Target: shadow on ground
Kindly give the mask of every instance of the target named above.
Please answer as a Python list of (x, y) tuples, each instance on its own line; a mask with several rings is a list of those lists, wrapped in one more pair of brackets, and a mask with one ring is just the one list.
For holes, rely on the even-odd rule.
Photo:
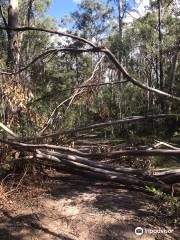
[(0, 240), (24, 240), (33, 239), (33, 235), (40, 236), (42, 237), (38, 239), (49, 240), (47, 239), (62, 240), (72, 240), (72, 239), (66, 236), (61, 235), (51, 231), (47, 228), (41, 226), (37, 218), (37, 214), (23, 215), (19, 215), (13, 216), (7, 211), (1, 209), (0, 212), (1, 217), (0, 220)]
[[(29, 240), (33, 239), (44, 240), (131, 240), (139, 239), (134, 232), (136, 227), (140, 227), (152, 229), (163, 228), (166, 224), (167, 215), (163, 215), (157, 214), (158, 206), (152, 197), (141, 192), (131, 191), (124, 188), (118, 184), (112, 183), (106, 183), (102, 181), (93, 181), (82, 177), (69, 174), (58, 174), (48, 178), (43, 182), (44, 193), (40, 198), (41, 203), (39, 208), (34, 208), (34, 212), (26, 210), (21, 212), (9, 212), (4, 210), (0, 210), (0, 240)], [(176, 240), (178, 235), (177, 232), (173, 235), (159, 236), (148, 235), (141, 236), (141, 240), (170, 239)], [(36, 199), (32, 201), (38, 201)], [(33, 214), (28, 214), (30, 212)], [(34, 238), (30, 236), (35, 236)]]
[[(82, 198), (82, 203), (87, 206), (91, 206), (96, 209), (100, 211), (104, 211), (119, 212), (131, 211), (133, 213), (137, 216), (151, 216), (151, 217), (155, 216), (154, 199), (149, 195), (145, 194), (141, 192), (131, 191), (126, 189), (118, 184), (114, 183), (105, 183), (102, 181), (96, 182), (98, 181), (90, 181), (84, 178), (78, 176), (65, 175), (57, 177), (50, 179), (53, 181), (52, 186), (50, 183), (50, 188), (47, 192), (52, 198), (57, 199), (68, 198), (66, 199), (76, 200), (76, 198), (85, 194), (93, 195), (95, 196), (92, 200), (91, 196), (88, 200), (88, 196), (83, 202)], [(56, 183), (53, 183), (55, 179)]]

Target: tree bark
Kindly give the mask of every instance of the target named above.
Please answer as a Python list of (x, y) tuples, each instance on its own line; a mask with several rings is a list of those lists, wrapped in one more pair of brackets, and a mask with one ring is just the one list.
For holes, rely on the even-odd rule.
[[(160, 90), (163, 91), (164, 89), (164, 82), (163, 65), (163, 59), (162, 44), (162, 40), (161, 23), (161, 0), (158, 0), (158, 27), (159, 43), (159, 78)], [(161, 112), (163, 113), (165, 109), (164, 110), (165, 105), (164, 107), (164, 101), (161, 97), (160, 102), (161, 108)]]
[(144, 188), (145, 191), (146, 186), (153, 186), (159, 188), (165, 192), (169, 192), (171, 191), (171, 187), (167, 185), (162, 182), (161, 183), (154, 179), (154, 182), (146, 181), (145, 181), (142, 179), (136, 178), (132, 176), (123, 174), (124, 173), (118, 173), (104, 169), (99, 169), (101, 168), (89, 166), (81, 163), (68, 160), (63, 158), (59, 159), (59, 158), (52, 155), (40, 152), (36, 154), (36, 157), (39, 159), (45, 159), (51, 161), (54, 163), (60, 164), (62, 163), (76, 169), (79, 169), (80, 173), (84, 171), (83, 170), (91, 172), (98, 176), (104, 179), (114, 182), (118, 182), (124, 185), (138, 186)]
[(18, 21), (18, 0), (9, 0), (8, 15), (8, 27), (9, 29), (7, 30), (8, 36), (8, 49), (7, 54), (8, 52), (7, 60), (7, 64), (10, 69), (13, 70), (15, 69), (18, 62), (18, 47), (17, 32), (13, 30), (12, 29), (17, 27)]
[(159, 169), (155, 170), (154, 176), (158, 178), (160, 180), (168, 184), (180, 183), (180, 169), (162, 169), (158, 170)]

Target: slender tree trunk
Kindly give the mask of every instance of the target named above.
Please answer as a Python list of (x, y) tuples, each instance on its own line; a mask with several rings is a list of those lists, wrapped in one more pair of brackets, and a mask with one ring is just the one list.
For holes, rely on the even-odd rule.
[(122, 61), (122, 33), (123, 27), (123, 23), (122, 19), (123, 21), (123, 15), (122, 17), (123, 13), (123, 0), (118, 0), (118, 11), (119, 15), (118, 19), (119, 29), (119, 35), (118, 50), (118, 59), (121, 65)]
[[(123, 26), (123, 0), (118, 0), (118, 25), (119, 27), (118, 32), (119, 30), (118, 37), (118, 60), (121, 65), (122, 63), (122, 38), (123, 34), (122, 36)], [(122, 103), (121, 105), (122, 97), (122, 87), (120, 83), (118, 91), (118, 97), (119, 113), (119, 117), (122, 118)], [(122, 81), (121, 80), (122, 77), (120, 72), (118, 72), (118, 81)]]
[[(164, 89), (164, 83), (163, 66), (163, 59), (162, 44), (162, 40), (161, 23), (162, 23), (161, 20), (161, 0), (158, 0), (158, 27), (159, 43), (159, 78), (160, 90), (163, 91)], [(164, 112), (164, 102), (162, 98), (160, 103), (161, 107), (161, 112)]]
[(27, 20), (27, 24), (29, 28), (31, 24), (32, 7), (33, 7), (34, 0), (29, 0), (28, 7)]
[[(177, 50), (175, 54), (173, 56), (171, 62), (171, 64), (169, 72), (169, 80), (168, 87), (169, 93), (173, 94), (172, 93), (173, 83), (174, 83), (175, 77), (176, 65), (177, 65), (179, 50), (180, 50), (179, 43), (178, 41), (178, 43)], [(170, 114), (172, 107), (172, 102), (169, 103), (168, 111)]]
[(8, 49), (7, 64), (10, 68), (11, 70), (15, 69), (16, 66), (18, 61), (18, 47), (17, 36), (17, 32), (16, 32), (12, 30), (11, 29), (12, 28), (16, 28), (18, 23), (18, 0), (9, 0), (8, 15), (8, 28), (10, 28), (8, 31)]
[(175, 54), (174, 54), (172, 58), (170, 70), (169, 75), (169, 93), (172, 93), (172, 89), (175, 76), (176, 65), (177, 63), (177, 59), (179, 51), (179, 50), (178, 48)]

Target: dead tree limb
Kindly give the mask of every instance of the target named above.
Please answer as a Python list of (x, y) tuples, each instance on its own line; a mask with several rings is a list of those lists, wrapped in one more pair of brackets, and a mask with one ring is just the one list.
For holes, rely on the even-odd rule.
[(172, 118), (175, 117), (176, 118), (180, 116), (179, 114), (161, 114), (157, 115), (153, 115), (141, 116), (136, 116), (118, 120), (111, 121), (100, 123), (95, 124), (83, 127), (79, 127), (79, 128), (59, 130), (55, 132), (51, 133), (49, 133), (39, 136), (40, 135), (33, 136), (29, 136), (21, 138), (17, 138), (16, 141), (28, 141), (42, 139), (53, 137), (57, 137), (61, 135), (66, 135), (84, 131), (89, 130), (99, 129), (114, 125), (123, 124), (133, 123), (141, 121), (145, 121), (149, 120), (165, 118), (172, 117)]
[(45, 51), (36, 57), (29, 63), (28, 64), (17, 71), (12, 72), (0, 71), (0, 75), (14, 75), (19, 74), (24, 71), (28, 69), (31, 65), (35, 64), (39, 59), (43, 59), (47, 57), (48, 56), (50, 55), (48, 54), (54, 54), (52, 53), (57, 54), (59, 52), (70, 52), (74, 53), (75, 51), (75, 53), (90, 52), (96, 52), (96, 50), (91, 49), (93, 48), (87, 49), (83, 49), (67, 48), (52, 48), (54, 49), (50, 49), (46, 51)]
[[(58, 31), (43, 29), (44, 28), (25, 27), (13, 28), (9, 28), (1, 26), (0, 25), (0, 29), (5, 30), (13, 30), (18, 32), (29, 31), (39, 31), (54, 34), (61, 36), (69, 37), (75, 40), (77, 40), (84, 43), (85, 44), (87, 44), (93, 48), (89, 51), (96, 52), (102, 52), (106, 54), (112, 61), (123, 76), (125, 78), (132, 83), (137, 86), (147, 91), (153, 92), (161, 96), (166, 97), (172, 100), (180, 101), (180, 98), (178, 97), (162, 91), (145, 85), (140, 82), (131, 76), (130, 75), (121, 65), (115, 56), (108, 48), (104, 47), (101, 46), (101, 47), (95, 45), (95, 44), (90, 41), (86, 39), (72, 34), (59, 32)], [(69, 51), (68, 48), (64, 48), (64, 51)], [(1, 72), (1, 74), (9, 74), (9, 73), (5, 73)], [(17, 74), (15, 73), (10, 73), (10, 76), (12, 74)], [(75, 50), (78, 51), (78, 49)]]
[[(50, 118), (48, 120), (45, 124), (43, 128), (39, 133), (40, 135), (44, 135), (42, 134), (47, 130), (49, 126), (53, 124), (55, 116), (56, 116), (56, 114), (61, 106), (65, 104), (63, 103), (69, 102), (68, 106), (66, 110), (69, 108), (73, 101), (76, 97), (83, 93), (84, 89), (85, 88), (80, 88), (82, 89), (76, 89), (72, 95), (68, 98), (66, 99), (62, 102), (55, 108), (51, 114)], [(99, 61), (97, 62), (93, 72), (89, 78), (85, 81), (84, 82), (82, 85), (82, 86), (87, 84), (94, 78), (95, 74), (99, 68), (99, 64), (100, 64), (104, 57), (105, 56), (101, 57)]]
[(178, 168), (174, 169), (169, 169), (171, 170), (163, 169), (159, 170), (157, 169), (155, 170), (153, 175), (160, 180), (168, 184), (180, 183), (180, 169), (176, 169)]
[[(88, 173), (93, 174), (96, 178), (100, 178), (109, 181), (113, 182), (117, 182), (131, 188), (135, 187), (135, 188), (139, 187), (145, 190), (146, 186), (152, 186), (161, 189), (162, 191), (169, 192), (171, 191), (171, 187), (166, 184), (167, 183), (169, 184), (174, 183), (177, 178), (179, 172), (175, 175), (171, 172), (166, 173), (166, 175), (156, 174), (155, 177), (150, 176), (141, 170), (134, 169), (121, 167), (115, 168), (91, 160), (87, 158), (88, 155), (90, 157), (97, 156), (97, 154), (86, 154), (86, 157), (84, 157), (78, 156), (73, 152), (71, 148), (67, 148), (63, 147), (44, 144), (35, 144), (13, 143), (9, 143), (14, 148), (24, 152), (34, 152), (28, 158), (28, 155), (25, 159), (29, 160), (33, 159), (34, 162), (38, 161), (38, 159), (45, 160), (44, 165), (42, 161), (41, 164), (43, 165), (58, 169), (64, 168), (68, 170), (75, 170), (80, 176), (84, 173)], [(107, 153), (98, 154), (98, 156), (109, 156), (110, 153), (111, 157), (120, 153), (124, 155), (125, 150), (122, 151)], [(64, 155), (63, 149), (72, 153), (65, 154)], [(63, 153), (54, 151), (55, 149), (63, 151)], [(168, 150), (172, 152), (177, 152), (177, 150)], [(147, 152), (158, 151), (156, 150), (150, 150)], [(4, 139), (2, 142), (8, 143)], [(137, 150), (135, 153), (142, 152)], [(129, 151), (127, 152), (132, 152), (131, 150)], [(44, 150), (49, 149), (51, 150)], [(179, 153), (180, 156), (180, 150)]]
[(176, 150), (160, 149), (157, 149), (153, 150), (122, 150), (106, 153), (94, 153), (87, 155), (92, 158), (93, 157), (97, 159), (112, 158), (119, 158), (123, 156), (162, 156), (166, 157), (171, 156), (180, 156), (180, 150)]
[(123, 68), (116, 58), (115, 56), (109, 49), (105, 48), (104, 47), (104, 51), (103, 48), (101, 51), (107, 54), (107, 55), (112, 61), (123, 76), (125, 78), (132, 83), (140, 88), (150, 92), (153, 92), (161, 96), (166, 97), (172, 100), (180, 101), (180, 97), (175, 96), (168, 93), (162, 91), (145, 85), (140, 82), (131, 76), (130, 75), (126, 70), (127, 69)]
[(160, 141), (156, 141), (158, 142), (155, 144), (150, 148), (147, 150), (151, 150), (155, 148), (159, 148), (160, 146), (164, 146), (169, 148), (172, 149), (176, 150), (180, 150), (180, 148), (176, 147), (171, 144), (164, 142)]
[(10, 135), (14, 137), (15, 138), (17, 138), (19, 136), (16, 134), (10, 129), (1, 122), (0, 123), (0, 128), (1, 128)]
[(168, 185), (164, 184), (161, 184), (155, 181), (156, 182), (147, 182), (136, 178), (131, 176), (127, 176), (123, 174), (118, 173), (107, 170), (102, 169), (95, 167), (88, 166), (84, 164), (81, 163), (68, 160), (68, 161), (63, 159), (63, 158), (60, 159), (57, 157), (40, 152), (36, 154), (36, 157), (40, 159), (45, 159), (49, 160), (53, 162), (59, 163), (63, 162), (65, 164), (69, 165), (70, 167), (79, 168), (81, 174), (81, 170), (86, 170), (92, 172), (96, 174), (96, 173), (105, 179), (111, 181), (118, 182), (124, 185), (130, 185), (135, 186), (133, 185), (139, 186), (144, 188), (147, 186), (153, 186), (161, 189), (166, 192), (170, 192), (172, 190), (171, 189)]
[(112, 85), (120, 84), (129, 82), (127, 80), (123, 80), (121, 81), (108, 82), (104, 83), (92, 84), (77, 86), (73, 88), (69, 88), (61, 90), (57, 90), (56, 92), (50, 93), (45, 94), (45, 95), (34, 100), (33, 101), (33, 102), (28, 105), (32, 105), (37, 102), (47, 98), (66, 91), (70, 91), (78, 89), (95, 87), (99, 87), (109, 85), (113, 86)]
[(0, 139), (0, 142), (7, 144), (13, 147), (14, 148), (19, 149), (25, 151), (33, 152), (37, 149), (50, 149), (67, 153), (74, 155), (75, 155), (92, 159), (96, 159), (115, 158), (119, 158), (123, 156), (162, 156), (166, 157), (171, 156), (180, 156), (180, 150), (158, 149), (148, 150), (122, 150), (109, 152), (97, 153), (84, 153), (75, 149), (71, 148), (68, 148), (60, 146), (44, 144), (28, 144), (16, 142), (7, 141), (7, 140)]
[[(122, 167), (113, 167), (103, 164), (97, 162), (92, 160), (89, 160), (88, 158), (76, 156), (77, 155), (63, 154), (58, 152), (45, 150), (41, 150), (40, 153), (43, 153), (57, 157), (61, 159), (66, 159), (71, 161), (78, 162), (84, 164), (88, 166), (95, 167), (106, 170), (108, 170), (119, 173), (124, 173), (136, 175), (147, 177), (148, 179), (150, 178), (144, 170), (130, 168)], [(39, 150), (36, 150), (37, 153), (39, 153)]]

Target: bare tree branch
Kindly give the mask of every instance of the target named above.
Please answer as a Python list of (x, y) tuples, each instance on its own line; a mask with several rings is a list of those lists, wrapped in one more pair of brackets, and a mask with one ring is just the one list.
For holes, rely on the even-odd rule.
[(72, 95), (68, 98), (59, 104), (54, 110), (51, 115), (49, 119), (43, 128), (40, 132), (39, 134), (41, 135), (46, 131), (49, 126), (53, 124), (54, 120), (53, 122), (55, 115), (56, 117), (56, 114), (61, 106), (65, 103), (69, 101), (68, 108), (67, 106), (66, 112), (70, 106), (75, 98), (77, 96), (83, 93), (84, 90), (83, 85), (88, 84), (92, 79), (93, 81), (94, 76), (97, 71), (99, 67), (99, 65), (102, 61), (104, 57), (103, 55), (98, 62), (97, 62), (93, 72), (91, 76), (85, 81), (84, 82), (81, 87), (83, 88), (79, 89), (76, 89)]
[(57, 54), (59, 52), (73, 52), (77, 53), (90, 52), (95, 52), (99, 50), (95, 49), (91, 49), (93, 48), (87, 49), (83, 49), (67, 48), (54, 48), (56, 49), (52, 48), (54, 49), (50, 49), (44, 52), (36, 57), (29, 63), (24, 67), (18, 70), (19, 71), (10, 72), (0, 71), (0, 75), (15, 75), (20, 73), (28, 69), (31, 65), (35, 64), (38, 60), (44, 58), (50, 54), (54, 54), (53, 53)]
[(49, 97), (53, 96), (62, 92), (74, 90), (79, 89), (85, 88), (98, 87), (109, 85), (113, 85), (125, 83), (129, 82), (126, 80), (123, 80), (121, 81), (107, 82), (103, 83), (93, 84), (83, 85), (72, 88), (62, 89), (64, 90), (59, 90), (57, 91), (52, 93), (48, 93), (41, 97), (36, 99), (31, 103), (29, 104), (31, 105), (38, 101), (40, 101), (48, 97)]
[(162, 91), (145, 85), (140, 82), (134, 78), (130, 76), (128, 72), (122, 67), (116, 58), (110, 50), (106, 48), (103, 49), (105, 50), (101, 49), (101, 51), (107, 54), (108, 56), (116, 66), (119, 71), (123, 74), (124, 78), (125, 78), (135, 85), (141, 88), (142, 89), (146, 90), (150, 92), (153, 92), (164, 97), (166, 97), (172, 100), (180, 101), (180, 97), (177, 97), (168, 93)]
[(0, 121), (0, 128), (1, 128), (10, 135), (14, 137), (15, 138), (17, 138), (19, 136), (16, 134), (6, 126), (2, 123)]
[(27, 27), (10, 28), (4, 27), (5, 26), (0, 26), (0, 29), (3, 30), (13, 30), (18, 32), (31, 31), (37, 31), (44, 32), (57, 35), (59, 36), (63, 36), (73, 38), (71, 39), (77, 40), (89, 45), (90, 46), (94, 48), (98, 47), (90, 41), (81, 37), (68, 33), (61, 32), (54, 30), (48, 30), (43, 28)]
[[(134, 78), (130, 76), (128, 72), (123, 68), (115, 56), (108, 48), (104, 47), (99, 47), (94, 44), (88, 40), (77, 36), (72, 34), (59, 32), (57, 31), (44, 29), (42, 28), (25, 27), (13, 28), (13, 29), (0, 26), (0, 29), (5, 30), (12, 30), (20, 32), (21, 31), (39, 31), (54, 34), (56, 34), (60, 36), (64, 36), (72, 38), (72, 39), (80, 41), (91, 46), (92, 48), (87, 51), (98, 52), (103, 52), (110, 58), (117, 68), (117, 69), (124, 75), (122, 76), (135, 85), (147, 91), (153, 92), (161, 96), (166, 97), (172, 100), (180, 101), (180, 97), (175, 96), (162, 91), (145, 85), (140, 82)], [(64, 51), (73, 51), (71, 50), (73, 49), (69, 50), (68, 48), (64, 48)], [(23, 69), (27, 69), (27, 65), (26, 67)], [(76, 51), (79, 51), (79, 49), (77, 50), (76, 48)], [(16, 73), (12, 73), (10, 74), (14, 74)], [(58, 50), (61, 51), (63, 50)], [(29, 63), (28, 66), (29, 68)]]
[(55, 132), (45, 134), (41, 136), (37, 135), (33, 136), (29, 136), (21, 138), (15, 139), (18, 141), (29, 141), (34, 140), (43, 139), (51, 137), (56, 137), (60, 135), (65, 135), (72, 134), (83, 131), (93, 129), (99, 129), (107, 127), (112, 125), (125, 124), (130, 123), (134, 123), (140, 121), (144, 121), (156, 119), (166, 118), (170, 117), (174, 117), (175, 118), (180, 117), (180, 114), (161, 114), (157, 115), (153, 115), (141, 116), (136, 116), (118, 120), (111, 121), (100, 123), (95, 124), (83, 127), (76, 128), (70, 129), (59, 130)]

